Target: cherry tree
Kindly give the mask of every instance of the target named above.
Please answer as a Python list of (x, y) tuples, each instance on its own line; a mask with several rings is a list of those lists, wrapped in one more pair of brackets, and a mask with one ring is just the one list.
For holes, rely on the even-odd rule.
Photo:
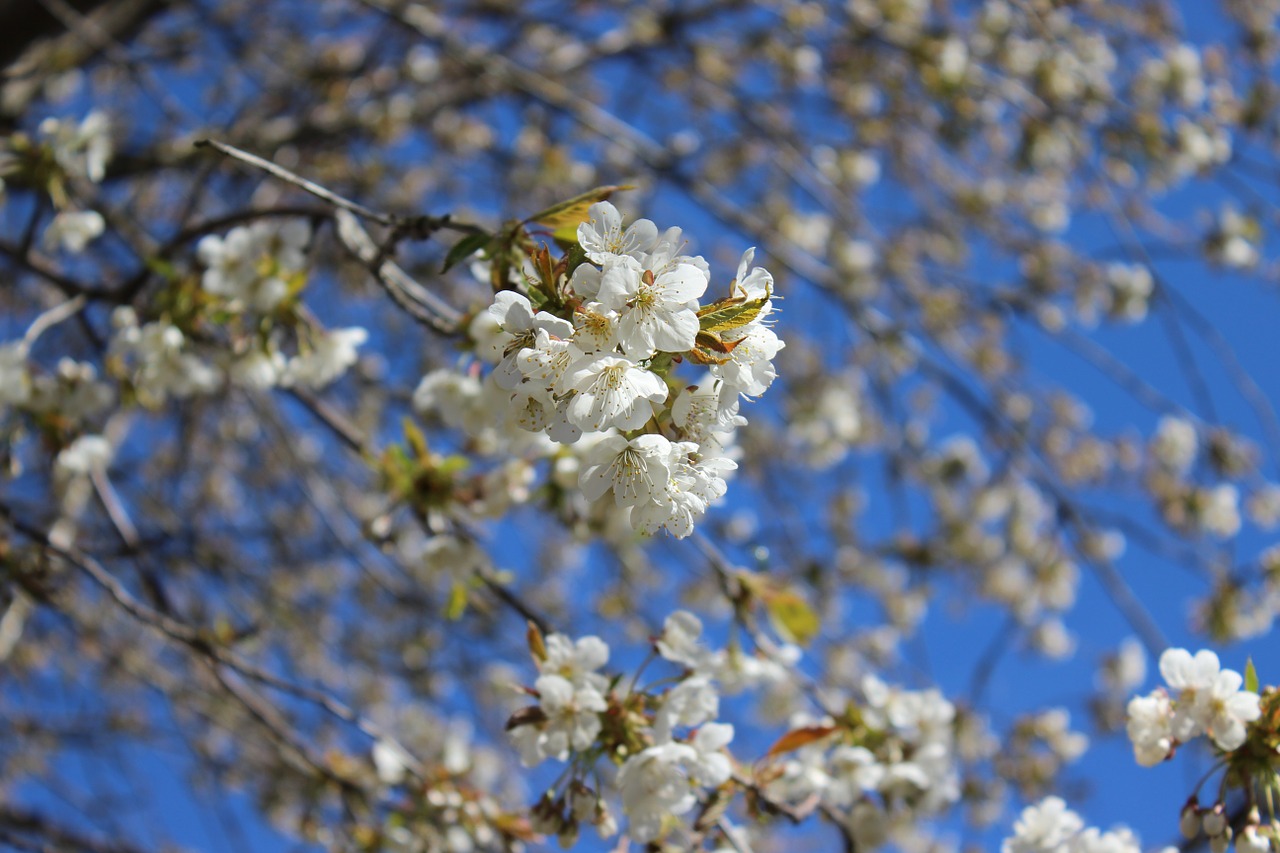
[[(144, 851), (291, 844), (346, 851), (687, 850), (990, 850), (1041, 853), (1280, 848), (1280, 695), (1270, 634), (1280, 607), (1280, 422), (1268, 341), (1278, 267), (1265, 237), (1277, 218), (1277, 0), (1111, 3), (1094, 0), (704, 0), (694, 3), (35, 0), (1, 12), (0, 265), (0, 732), (0, 845), (22, 850)], [(170, 818), (176, 803), (205, 817), (200, 832)]]

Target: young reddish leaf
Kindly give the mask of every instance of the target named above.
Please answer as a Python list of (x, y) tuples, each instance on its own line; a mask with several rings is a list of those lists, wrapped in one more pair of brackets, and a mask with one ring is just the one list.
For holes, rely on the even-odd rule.
[(808, 726), (789, 731), (776, 741), (766, 753), (765, 758), (772, 758), (785, 753), (793, 751), (822, 739), (836, 731), (836, 726)]
[(730, 360), (729, 355), (722, 355), (707, 349), (699, 347), (695, 347), (686, 354), (691, 363), (702, 365), (724, 364)]
[(528, 647), (532, 656), (537, 663), (541, 663), (547, 659), (547, 652), (544, 640), (542, 634), (537, 625), (530, 620), (527, 624), (526, 637)]
[(506, 732), (522, 726), (541, 723), (547, 720), (546, 714), (540, 706), (532, 705), (521, 709), (512, 714), (505, 726)]

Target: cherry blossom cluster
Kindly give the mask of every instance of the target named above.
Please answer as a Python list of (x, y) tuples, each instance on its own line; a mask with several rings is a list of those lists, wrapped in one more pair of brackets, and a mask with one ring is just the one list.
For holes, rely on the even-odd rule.
[[(21, 418), (49, 437), (56, 437), (55, 444), (59, 449), (55, 464), (55, 480), (64, 483), (72, 476), (104, 469), (113, 454), (110, 444), (94, 431), (101, 416), (111, 408), (116, 396), (111, 386), (100, 379), (94, 364), (64, 357), (49, 371), (29, 359), (29, 353), (50, 313), (30, 327), (25, 338), (0, 344), (0, 425), (9, 426), (6, 422), (11, 414), (15, 416), (12, 425), (16, 426)], [(8, 473), (20, 473), (20, 455), (15, 454), (8, 461)], [(23, 432), (16, 428), (7, 432), (6, 440), (13, 442)]]
[(110, 121), (104, 112), (93, 110), (80, 121), (50, 117), (40, 122), (37, 142), (20, 133), (7, 140), (8, 157), (0, 158), (0, 177), (15, 171), (26, 171), (28, 175), (41, 175), (56, 212), (45, 228), (41, 242), (46, 250), (80, 254), (90, 242), (103, 234), (107, 223), (101, 214), (78, 203), (68, 185), (78, 182), (99, 183), (103, 181), (113, 150)]
[[(209, 235), (201, 239), (196, 251), (205, 268), (199, 283), (211, 309), (202, 317), (187, 318), (185, 328), (164, 315), (143, 324), (132, 307), (122, 306), (112, 316), (116, 329), (111, 352), (143, 402), (158, 405), (169, 397), (183, 398), (217, 391), (226, 383), (261, 391), (275, 386), (319, 389), (339, 379), (357, 360), (357, 349), (368, 338), (364, 328), (325, 329), (285, 307), (306, 283), (306, 250), (312, 232), (305, 220), (289, 219), (281, 222), (267, 221), (234, 228), (224, 236)], [(292, 329), (296, 352), (288, 357), (280, 348), (286, 327)], [(200, 328), (206, 320), (224, 327), (230, 339), (212, 342), (213, 329)]]
[[(733, 764), (724, 748), (733, 740), (734, 726), (717, 722), (720, 691), (715, 683), (729, 660), (723, 652), (713, 652), (699, 641), (703, 625), (691, 612), (679, 611), (668, 618), (653, 647), (657, 656), (685, 668), (674, 687), (658, 693), (618, 689), (619, 682), (596, 671), (608, 662), (609, 648), (599, 637), (589, 636), (574, 640), (557, 633), (530, 643), (540, 675), (528, 691), (539, 703), (515, 714), (507, 728), (527, 767), (548, 759), (573, 760), (576, 767), (591, 768), (599, 756), (609, 759), (618, 767), (615, 781), (632, 839), (643, 844), (662, 836), (665, 821), (690, 812), (699, 801), (700, 791), (717, 788), (731, 778)], [(603, 838), (615, 833), (617, 825), (604, 801), (578, 777), (558, 796), (548, 793), (535, 809), (543, 831), (565, 837), (575, 837), (579, 823), (594, 824)]]
[[(1024, 809), (1014, 826), (1014, 834), (1003, 841), (1000, 853), (1143, 853), (1139, 841), (1132, 831), (1121, 826), (1104, 832), (1094, 827), (1086, 827), (1082, 818), (1068, 807), (1062, 799), (1056, 796), (1050, 796)], [(1160, 853), (1175, 853), (1176, 848), (1166, 847)]]
[[(1190, 479), (1190, 472), (1200, 454), (1202, 439), (1196, 425), (1188, 419), (1175, 416), (1163, 416), (1149, 445), (1151, 463), (1146, 477), (1147, 485), (1158, 501), (1160, 510), (1166, 521), (1173, 527), (1222, 539), (1233, 538), (1241, 530), (1240, 493), (1236, 484), (1228, 482), (1201, 484)], [(1230, 448), (1220, 441), (1209, 447), (1212, 456), (1229, 461), (1233, 455)]]
[[(679, 227), (660, 233), (651, 221), (641, 218), (624, 229), (616, 207), (599, 201), (576, 231), (583, 257), (563, 281), (552, 283), (554, 300), (541, 290), (503, 290), (470, 327), (479, 355), (494, 364), (486, 382), (497, 390), (484, 393), (473, 380), (466, 395), (504, 407), (497, 418), (576, 450), (577, 485), (590, 502), (604, 501), (636, 531), (689, 536), (696, 522), (727, 490), (726, 479), (737, 466), (730, 456), (734, 430), (747, 422), (739, 413), (740, 399), (763, 395), (777, 375), (772, 360), (784, 345), (771, 328), (773, 279), (765, 269), (752, 266), (755, 250), (745, 252), (727, 298), (701, 306), (712, 276), (704, 258), (681, 254), (684, 241)], [(414, 400), (420, 409), (448, 410), (441, 397), (444, 385), (461, 381), (438, 371), (424, 379)], [(707, 367), (698, 384), (684, 384), (670, 374), (681, 360)], [(475, 427), (494, 423), (494, 412), (479, 413)]]
[(1201, 807), (1193, 795), (1182, 809), (1179, 820), (1179, 828), (1184, 837), (1190, 841), (1199, 837), (1202, 831), (1208, 840), (1211, 853), (1225, 853), (1234, 839), (1236, 853), (1269, 853), (1280, 838), (1280, 822), (1273, 820), (1265, 827), (1257, 807), (1250, 808), (1238, 833), (1233, 829), (1224, 801), (1220, 800), (1208, 808)]
[(1134, 747), (1135, 758), (1142, 766), (1153, 766), (1169, 758), (1176, 747), (1202, 734), (1207, 735), (1219, 749), (1228, 752), (1239, 749), (1245, 742), (1248, 724), (1258, 719), (1261, 714), (1259, 693), (1241, 689), (1244, 679), (1237, 671), (1221, 668), (1217, 654), (1203, 649), (1192, 656), (1186, 649), (1175, 648), (1164, 651), (1159, 662), (1160, 671), (1168, 686), (1131, 700), (1128, 706), (1127, 732)]
[[(1221, 769), (1221, 782), (1211, 806), (1200, 806), (1199, 790), (1214, 773), (1205, 776), (1185, 804), (1179, 817), (1179, 829), (1189, 841), (1204, 833), (1213, 853), (1224, 853), (1234, 840), (1237, 853), (1260, 853), (1273, 849), (1280, 836), (1280, 827), (1274, 819), (1265, 826), (1257, 806), (1262, 792), (1270, 810), (1274, 808), (1270, 793), (1275, 783), (1274, 761), (1280, 737), (1274, 728), (1277, 717), (1277, 692), (1271, 687), (1260, 692), (1251, 662), (1245, 675), (1221, 667), (1217, 655), (1204, 649), (1193, 655), (1184, 649), (1168, 649), (1160, 658), (1160, 671), (1168, 686), (1132, 699), (1128, 706), (1128, 731), (1138, 763), (1149, 767), (1171, 758), (1178, 747), (1204, 733), (1221, 752), (1215, 771)], [(1249, 807), (1241, 822), (1235, 823), (1227, 816), (1226, 800), (1232, 788), (1242, 789)]]
[(939, 814), (959, 800), (961, 792), (955, 740), (956, 708), (936, 689), (914, 691), (887, 684), (871, 674), (862, 678), (859, 698), (848, 703), (844, 719), (816, 718), (801, 714), (791, 719), (792, 731), (807, 730), (826, 735), (800, 748), (775, 770), (765, 789), (779, 802), (799, 804), (815, 796), (842, 815), (859, 849), (874, 849), (884, 844), (897, 830), (908, 830), (922, 818)]

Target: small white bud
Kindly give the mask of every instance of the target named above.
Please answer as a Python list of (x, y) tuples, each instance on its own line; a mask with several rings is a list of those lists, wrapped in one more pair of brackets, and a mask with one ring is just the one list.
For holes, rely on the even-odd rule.
[(1179, 826), (1180, 831), (1184, 837), (1189, 840), (1194, 838), (1200, 833), (1200, 818), (1198, 804), (1193, 800), (1189, 800), (1187, 804), (1183, 807), (1180, 817)]
[(1228, 828), (1227, 821), (1224, 808), (1222, 803), (1218, 803), (1212, 809), (1205, 812), (1203, 816), (1203, 827), (1205, 834), (1211, 838), (1215, 838), (1223, 834)]

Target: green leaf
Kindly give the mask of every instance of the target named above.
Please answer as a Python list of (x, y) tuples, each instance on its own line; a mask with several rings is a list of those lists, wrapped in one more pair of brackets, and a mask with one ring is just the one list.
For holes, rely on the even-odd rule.
[(468, 603), (466, 587), (459, 581), (455, 581), (451, 587), (445, 613), (447, 620), (456, 621), (461, 618), (465, 611)]
[(146, 264), (149, 270), (167, 280), (172, 281), (178, 279), (179, 273), (174, 264), (163, 258), (156, 257), (147, 259)]
[(490, 235), (483, 233), (469, 234), (460, 239), (450, 250), (445, 259), (442, 272), (447, 272), (455, 265), (488, 245), (491, 239)]
[(766, 292), (765, 296), (749, 301), (742, 297), (731, 296), (703, 306), (697, 311), (700, 321), (700, 326), (703, 331), (721, 333), (742, 328), (757, 318), (771, 297), (770, 293)]
[(1244, 689), (1249, 692), (1259, 693), (1259, 681), (1255, 667), (1251, 657), (1247, 659), (1244, 675)]
[(422, 432), (408, 416), (402, 418), (402, 429), (408, 443), (418, 460), (425, 460), (429, 454), (427, 440)]
[(764, 597), (764, 604), (771, 623), (782, 639), (802, 645), (807, 645), (817, 634), (820, 629), (820, 621), (817, 614), (801, 595), (789, 589), (768, 592)]
[(551, 301), (545, 292), (539, 287), (529, 287), (527, 297), (535, 311), (540, 311), (546, 309), (551, 303)]
[(608, 185), (595, 188), (567, 200), (551, 206), (524, 220), (522, 224), (535, 223), (548, 227), (557, 236), (562, 229), (575, 229), (571, 232), (564, 232), (576, 238), (576, 226), (586, 221), (590, 206), (598, 202), (605, 201), (616, 192), (634, 188), (629, 185)]

